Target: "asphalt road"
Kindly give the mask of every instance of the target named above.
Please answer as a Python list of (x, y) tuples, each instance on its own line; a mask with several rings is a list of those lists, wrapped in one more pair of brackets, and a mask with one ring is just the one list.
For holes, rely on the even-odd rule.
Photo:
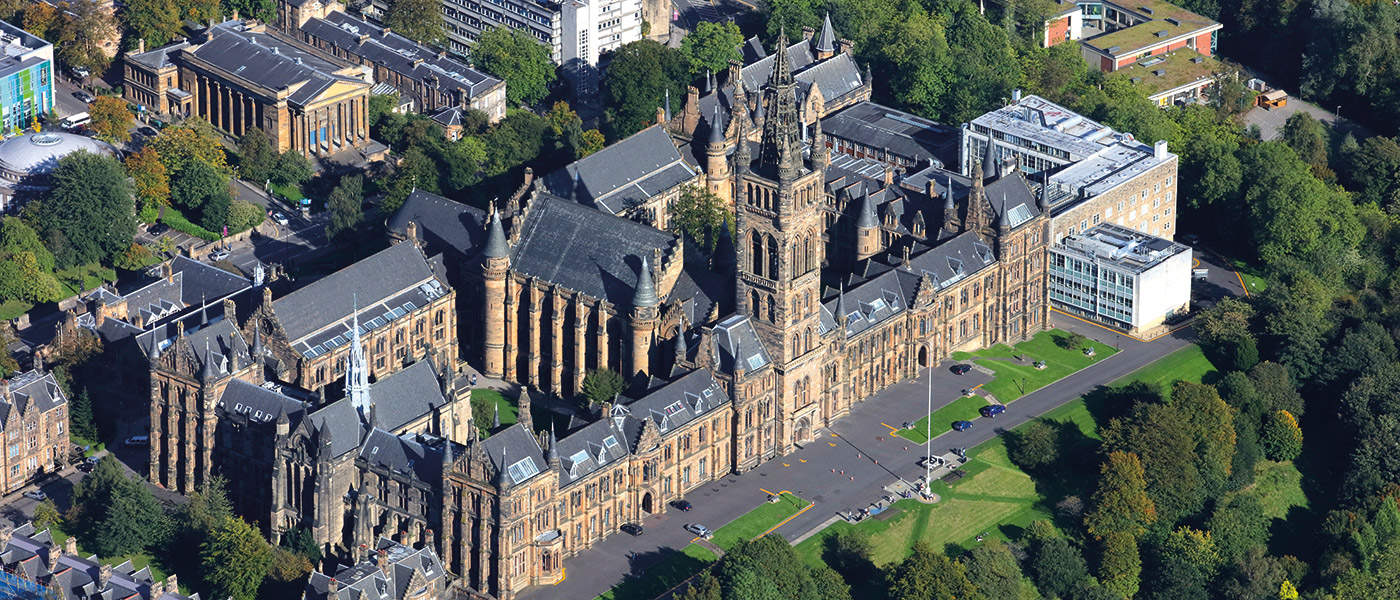
[[(646, 533), (639, 538), (617, 533), (565, 562), (566, 579), (558, 585), (530, 589), (517, 597), (528, 600), (551, 598), (592, 598), (629, 576), (640, 575), (669, 551), (683, 548), (694, 537), (682, 529), (686, 522), (699, 522), (713, 529), (723, 525), (764, 502), (769, 492), (790, 491), (816, 504), (775, 531), (791, 541), (822, 527), (839, 512), (865, 507), (885, 494), (882, 488), (900, 478), (911, 481), (925, 472), (917, 462), (924, 448), (892, 435), (890, 429), (926, 414), (928, 373), (916, 380), (895, 385), (854, 406), (851, 413), (822, 434), (820, 440), (741, 476), (731, 475), (688, 492), (686, 497), (696, 507), (686, 514), (673, 509), (645, 520)], [(1000, 418), (978, 420), (972, 430), (939, 434), (932, 442), (933, 453), (940, 454), (953, 447), (970, 448), (1192, 343), (1194, 337), (1189, 328), (1145, 342), (1056, 314), (1055, 325), (1077, 331), (1120, 348), (1120, 352), (1013, 402)], [(952, 375), (949, 361), (932, 370), (935, 410), (957, 398), (960, 390), (988, 379), (975, 371), (963, 376)]]

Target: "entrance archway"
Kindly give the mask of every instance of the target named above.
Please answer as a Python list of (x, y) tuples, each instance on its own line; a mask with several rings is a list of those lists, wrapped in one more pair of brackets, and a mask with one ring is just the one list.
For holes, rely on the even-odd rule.
[(927, 347), (920, 347), (917, 358), (919, 367), (924, 368), (928, 366), (928, 352)]
[(643, 497), (641, 507), (644, 513), (651, 514), (653, 511), (653, 501), (652, 494), (648, 491)]
[(804, 417), (798, 421), (794, 433), (794, 442), (799, 442), (804, 441), (810, 438), (810, 421), (808, 417)]

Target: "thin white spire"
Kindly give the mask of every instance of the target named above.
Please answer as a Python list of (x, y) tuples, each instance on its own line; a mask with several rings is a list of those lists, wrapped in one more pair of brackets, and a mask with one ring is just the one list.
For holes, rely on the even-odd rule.
[(351, 398), (352, 405), (363, 415), (367, 415), (370, 408), (371, 401), (369, 391), (368, 377), (365, 354), (361, 343), (360, 330), (358, 322), (358, 303), (356, 294), (354, 298), (354, 307), (352, 315), (351, 347), (346, 374), (346, 395)]

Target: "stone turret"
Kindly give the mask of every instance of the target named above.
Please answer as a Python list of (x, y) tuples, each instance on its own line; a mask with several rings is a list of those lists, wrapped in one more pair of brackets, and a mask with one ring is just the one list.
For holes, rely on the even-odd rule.
[(733, 200), (729, 166), (725, 150), (725, 129), (720, 117), (720, 107), (716, 104), (709, 125), (710, 130), (706, 150), (706, 182), (708, 190), (728, 204), (732, 204)]
[(824, 18), (823, 26), (820, 33), (817, 37), (814, 45), (815, 55), (818, 60), (824, 60), (834, 55), (836, 51), (836, 35), (830, 19), (829, 13), (827, 13)]
[(876, 207), (872, 198), (868, 192), (863, 195), (856, 222), (856, 260), (863, 260), (880, 253), (881, 235)]
[(652, 336), (658, 319), (658, 308), (659, 300), (649, 261), (643, 256), (633, 299), (631, 362), (628, 376), (646, 376), (649, 372), (650, 353)]
[(486, 245), (483, 251), (482, 267), (483, 271), (483, 327), (484, 339), (483, 374), (488, 377), (499, 378), (504, 377), (505, 361), (505, 317), (507, 308), (506, 279), (510, 264), (509, 249), (499, 215), (493, 205), (490, 212)]

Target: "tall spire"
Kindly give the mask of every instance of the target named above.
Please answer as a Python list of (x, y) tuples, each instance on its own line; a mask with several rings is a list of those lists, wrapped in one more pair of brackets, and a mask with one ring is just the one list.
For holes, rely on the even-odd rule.
[(1042, 172), (1042, 184), (1039, 196), (1038, 197), (1038, 208), (1041, 213), (1048, 213), (1049, 206), (1048, 189), (1048, 170)]
[(714, 109), (712, 118), (710, 121), (710, 131), (708, 141), (709, 144), (714, 145), (718, 144), (722, 145), (724, 141), (724, 130), (720, 118), (720, 108), (717, 102)]
[(867, 189), (864, 193), (856, 224), (857, 228), (871, 228), (878, 227), (878, 217), (874, 201)]
[(836, 308), (836, 318), (838, 322), (843, 323), (847, 320), (847, 314), (845, 297), (844, 292), (844, 281), (840, 281), (838, 284), (838, 298)]
[(995, 143), (989, 136), (981, 166), (985, 180), (994, 180), (1000, 178), (1001, 174), (1001, 170), (1000, 163), (996, 156)]
[(1003, 199), (1001, 211), (998, 217), (998, 229), (1000, 233), (1005, 233), (1009, 232), (1011, 227), (1010, 222), (1010, 218), (1007, 209), (1007, 202), (1005, 190), (1003, 191)]
[(664, 89), (664, 119), (668, 124), (672, 119), (672, 112), (669, 92), (669, 88)]
[(830, 159), (829, 154), (829, 150), (826, 145), (822, 129), (821, 118), (816, 118), (812, 126), (811, 139), (812, 146), (810, 154), (811, 168), (815, 170), (825, 169), (829, 164)]
[(648, 260), (643, 257), (633, 299), (633, 306), (637, 308), (654, 307), (659, 304), (659, 300), (652, 275)]
[(560, 459), (557, 447), (558, 443), (553, 422), (551, 419), (549, 445), (547, 460), (550, 466), (557, 468), (560, 463)]
[(527, 387), (522, 387), (517, 403), (517, 423), (523, 425), (525, 429), (533, 435), (532, 410), (532, 405), (531, 398)]
[(501, 462), (498, 471), (496, 481), (496, 485), (498, 489), (503, 491), (508, 485), (507, 471), (508, 467), (506, 450), (507, 448), (503, 445), (502, 450)]
[(251, 355), (254, 361), (262, 360), (264, 349), (260, 333), (260, 321), (254, 320), (253, 343), (251, 350)]
[(688, 359), (688, 345), (686, 339), (686, 319), (684, 314), (682, 313), (675, 341), (675, 360), (682, 361)]
[(214, 378), (213, 357), (210, 346), (209, 336), (205, 336), (205, 353), (201, 373), (201, 379), (206, 382)]
[(951, 231), (958, 230), (958, 217), (954, 197), (953, 183), (950, 173), (947, 177), (945, 198), (944, 205), (944, 217), (945, 227)]
[(501, 223), (501, 218), (493, 204), (489, 221), (487, 241), (483, 253), (487, 258), (499, 258), (506, 257), (509, 251)]
[(796, 87), (787, 50), (785, 32), (780, 32), (779, 41), (773, 57), (772, 70), (764, 90), (763, 102), (766, 106), (767, 114), (764, 122), (759, 157), (760, 166), (766, 171), (764, 175), (783, 180), (795, 179), (799, 174), (802, 160), (800, 127)]
[(350, 345), (350, 353), (345, 378), (345, 386), (346, 396), (351, 399), (351, 404), (363, 415), (370, 409), (371, 403), (365, 354), (361, 343), (360, 330), (358, 323), (358, 300), (356, 294), (353, 298), (352, 327)]
[(829, 12), (825, 15), (822, 29), (817, 39), (815, 48), (818, 53), (835, 53), (835, 42), (836, 38), (830, 18)]

